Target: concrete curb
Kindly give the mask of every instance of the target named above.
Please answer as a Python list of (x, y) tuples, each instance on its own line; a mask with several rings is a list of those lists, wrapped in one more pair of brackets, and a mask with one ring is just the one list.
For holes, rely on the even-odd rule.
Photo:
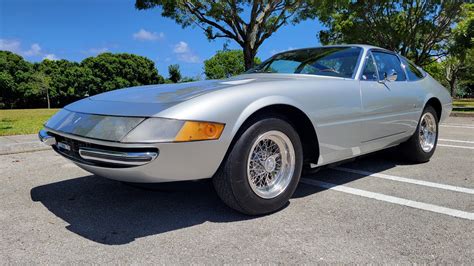
[(453, 112), (455, 111), (451, 112), (450, 116), (453, 117), (474, 117), (474, 112)]
[(39, 142), (33, 143), (18, 143), (3, 145), (0, 146), (0, 155), (5, 155), (18, 153), (29, 152), (45, 150), (51, 149), (51, 147), (47, 146), (42, 143), (38, 141)]
[(50, 147), (40, 142), (36, 134), (32, 134), (28, 135), (4, 136), (0, 136), (0, 155), (12, 154), (16, 153), (29, 152), (37, 151), (46, 150), (50, 149)]

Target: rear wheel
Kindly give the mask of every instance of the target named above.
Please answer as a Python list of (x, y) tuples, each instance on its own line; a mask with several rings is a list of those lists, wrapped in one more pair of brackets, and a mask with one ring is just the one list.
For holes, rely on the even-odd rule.
[(213, 182), (218, 195), (227, 205), (236, 210), (249, 215), (259, 215), (273, 212), (282, 208), (293, 194), (298, 184), (302, 168), (303, 155), (301, 143), (299, 136), (292, 126), (288, 122), (276, 117), (260, 119), (246, 128), (232, 147), (227, 157), (214, 177)]
[(432, 156), (436, 148), (438, 137), (438, 120), (437, 113), (433, 107), (428, 105), (425, 108), (422, 114), (416, 130), (412, 137), (407, 141), (399, 146), (404, 157), (413, 162), (418, 163), (427, 162)]

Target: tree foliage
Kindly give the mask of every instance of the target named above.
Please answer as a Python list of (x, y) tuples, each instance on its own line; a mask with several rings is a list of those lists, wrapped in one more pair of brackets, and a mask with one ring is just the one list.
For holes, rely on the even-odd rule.
[(100, 86), (96, 86), (92, 92), (94, 94), (119, 88), (135, 86), (146, 84), (152, 84), (163, 83), (163, 79), (158, 73), (153, 62), (145, 57), (125, 53), (121, 54), (104, 53), (94, 57), (87, 58), (81, 62), (81, 66), (92, 71), (94, 77)]
[[(204, 70), (205, 74), (208, 79), (221, 79), (237, 75), (243, 73), (245, 70), (244, 55), (242, 50), (223, 50), (217, 52), (214, 56), (209, 59), (204, 61)], [(254, 60), (254, 64), (259, 64), (261, 61), (257, 56)]]
[(23, 97), (28, 89), (26, 85), (30, 82), (32, 74), (34, 71), (34, 65), (26, 61), (20, 56), (10, 52), (4, 51), (0, 51), (0, 92), (1, 102), (0, 106), (1, 108), (13, 106), (23, 103), (26, 99)]
[(63, 60), (54, 61), (44, 60), (39, 63), (31, 63), (26, 61), (20, 56), (7, 51), (0, 51), (0, 108), (24, 108), (47, 107), (49, 100), (51, 107), (61, 107), (69, 103), (87, 96), (119, 88), (142, 85), (163, 83), (163, 78), (159, 74), (152, 61), (144, 57), (128, 54), (115, 54), (107, 53), (87, 58), (80, 63)]
[(474, 4), (464, 4), (460, 13), (460, 17), (459, 21), (452, 31), (452, 34), (446, 45), (447, 47), (448, 55), (438, 62), (434, 62), (427, 67), (427, 69), (431, 74), (445, 85), (450, 91), (453, 97), (457, 96), (472, 95), (474, 94), (474, 12)]
[(182, 77), (179, 65), (177, 64), (172, 64), (174, 65), (169, 65), (168, 68), (169, 78), (168, 78), (171, 82), (176, 83), (181, 82), (179, 81), (183, 78)]
[(366, 43), (386, 48), (397, 52), (411, 59), (417, 64), (422, 66), (428, 64), (437, 58), (447, 56), (447, 44), (450, 37), (453, 25), (458, 22), (462, 1), (424, 0), (368, 0), (366, 1), (351, 1), (346, 4), (337, 6), (332, 16), (321, 17), (322, 22), (329, 28), (319, 34), (320, 41), (324, 44), (345, 43)]
[[(256, 54), (258, 49), (266, 39), (267, 39), (284, 25), (290, 23), (297, 23), (319, 12), (314, 11), (318, 3), (323, 1), (281, 0), (275, 0), (271, 1), (265, 0), (237, 0), (223, 1), (201, 0), (136, 0), (135, 8), (142, 9), (148, 9), (157, 7), (161, 7), (161, 15), (173, 19), (179, 24), (185, 27), (193, 25), (198, 27), (203, 30), (208, 39), (225, 38), (233, 40), (242, 47), (244, 55), (244, 62), (245, 70), (253, 67)], [(328, 6), (332, 6), (333, 1), (324, 1)], [(326, 10), (322, 8), (318, 10)]]

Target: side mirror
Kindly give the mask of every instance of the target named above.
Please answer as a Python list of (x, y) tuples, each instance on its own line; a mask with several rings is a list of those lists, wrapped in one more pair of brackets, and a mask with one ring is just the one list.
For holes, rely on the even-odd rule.
[(392, 82), (397, 80), (398, 75), (396, 71), (393, 69), (391, 70), (390, 70), (388, 74), (385, 71), (384, 76), (384, 80)]

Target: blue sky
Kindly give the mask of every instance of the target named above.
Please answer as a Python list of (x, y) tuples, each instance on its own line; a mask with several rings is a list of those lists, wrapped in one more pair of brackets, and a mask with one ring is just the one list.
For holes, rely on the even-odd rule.
[[(183, 29), (171, 19), (161, 17), (159, 9), (145, 10), (135, 10), (134, 5), (135, 0), (0, 0), (0, 50), (9, 50), (20, 54), (27, 60), (35, 62), (40, 61), (44, 58), (80, 61), (87, 57), (96, 55), (102, 52), (111, 52), (115, 53), (124, 52), (145, 56), (154, 61), (161, 75), (167, 76), (167, 66), (176, 63), (180, 65), (183, 74), (187, 76), (195, 76), (203, 73), (203, 61), (210, 57), (223, 48), (224, 40), (208, 41), (200, 29), (191, 27)], [(322, 27), (317, 21), (306, 21), (295, 26), (289, 25), (282, 28), (263, 44), (259, 50), (258, 56), (264, 60), (276, 52), (283, 51), (292, 48), (297, 48), (320, 45), (316, 35)], [(228, 48), (240, 48), (232, 40)]]

